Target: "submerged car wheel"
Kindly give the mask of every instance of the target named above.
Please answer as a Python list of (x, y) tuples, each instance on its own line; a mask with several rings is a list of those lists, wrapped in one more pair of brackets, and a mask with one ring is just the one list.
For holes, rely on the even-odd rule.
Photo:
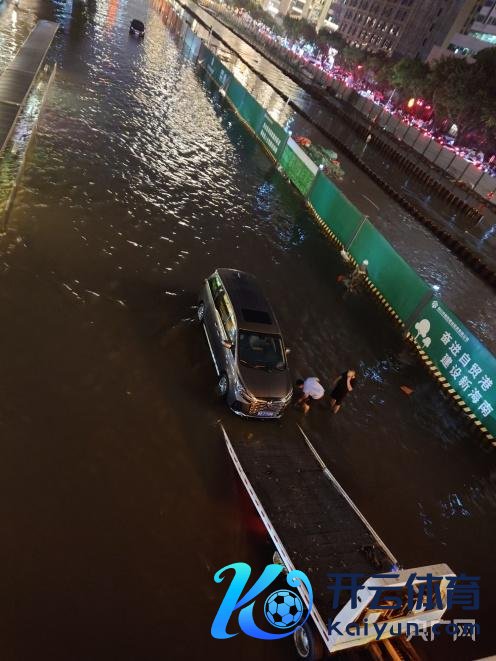
[(203, 302), (200, 302), (197, 309), (197, 317), (200, 322), (203, 322), (205, 311), (205, 307)]
[(229, 381), (227, 375), (223, 372), (219, 377), (217, 387), (217, 391), (219, 395), (222, 399), (226, 399), (229, 389)]
[(303, 626), (294, 631), (293, 636), (293, 640), (295, 645), (298, 658), (310, 661), (318, 661), (324, 658), (324, 650), (322, 640), (315, 633), (311, 626), (307, 622)]

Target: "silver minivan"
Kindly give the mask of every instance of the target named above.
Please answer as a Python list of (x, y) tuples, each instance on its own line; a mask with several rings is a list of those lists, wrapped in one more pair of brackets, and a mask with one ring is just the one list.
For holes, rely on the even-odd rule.
[(220, 268), (205, 280), (199, 296), (198, 307), (198, 318), (204, 329), (218, 377), (218, 393), (225, 400), (232, 411), (241, 416), (257, 418), (279, 418), (292, 399), (292, 383), (287, 361), (287, 353), (275, 315), (254, 276), (239, 270)]

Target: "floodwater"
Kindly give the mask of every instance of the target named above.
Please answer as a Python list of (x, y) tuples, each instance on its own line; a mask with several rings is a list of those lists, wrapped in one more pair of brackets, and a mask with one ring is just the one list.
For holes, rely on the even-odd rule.
[[(496, 607), (496, 574), (492, 560), (496, 537), (496, 473), (493, 456), (428, 375), (381, 307), (367, 295), (345, 298), (335, 278), (344, 270), (338, 254), (323, 236), (304, 205), (211, 86), (185, 57), (157, 13), (145, 2), (39, 5), (25, 3), (12, 34), (10, 14), (0, 15), (1, 49), (22, 39), (32, 18), (27, 10), (62, 22), (51, 54), (60, 67), (32, 147), (6, 235), (0, 239), (0, 362), (1, 366), (0, 557), (2, 660), (54, 660), (285, 659), (293, 655), (289, 641), (267, 643), (240, 637), (214, 642), (209, 629), (223, 592), (212, 576), (224, 565), (243, 560), (259, 569), (270, 561), (272, 548), (256, 525), (223, 443), (218, 424), (221, 419), (230, 434), (257, 434), (257, 424), (237, 420), (215, 399), (215, 375), (204, 338), (195, 320), (196, 295), (202, 279), (218, 266), (233, 266), (256, 273), (275, 306), (289, 347), (293, 376), (317, 374), (326, 384), (350, 364), (358, 367), (359, 386), (336, 418), (318, 410), (302, 424), (334, 473), (406, 568), (445, 561), (458, 573), (481, 576), (481, 639), (477, 645), (445, 641), (424, 645), (430, 658), (468, 659), (493, 653), (492, 615)], [(143, 18), (148, 30), (142, 43), (130, 38), (126, 28), (133, 17)], [(282, 438), (301, 419), (294, 411), (272, 428)], [(415, 390), (409, 398), (399, 388), (404, 384)]]
[[(210, 45), (235, 72), (252, 94), (282, 123), (296, 135), (301, 134), (309, 137), (318, 144), (329, 146), (337, 152), (345, 173), (344, 180), (338, 185), (358, 209), (368, 217), (412, 267), (430, 284), (435, 287), (445, 301), (490, 350), (496, 352), (496, 334), (493, 329), (496, 316), (496, 300), (494, 289), (464, 265), (460, 259), (437, 239), (433, 233), (404, 210), (402, 206), (386, 195), (378, 185), (364, 174), (337, 146), (318, 130), (317, 125), (344, 142), (387, 181), (414, 201), (458, 239), (467, 244), (489, 264), (496, 264), (496, 230), (489, 217), (480, 221), (470, 220), (417, 183), (371, 143), (367, 146), (363, 137), (358, 137), (354, 130), (330, 110), (323, 107), (279, 69), (190, 0), (184, 0), (183, 4), (188, 5), (209, 24), (214, 25), (215, 31), (234, 50), (235, 55), (222, 43), (210, 36)], [(287, 96), (312, 119), (312, 124), (284, 103)], [(199, 24), (194, 28), (204, 39), (207, 32)], [(267, 81), (261, 80), (253, 69)]]

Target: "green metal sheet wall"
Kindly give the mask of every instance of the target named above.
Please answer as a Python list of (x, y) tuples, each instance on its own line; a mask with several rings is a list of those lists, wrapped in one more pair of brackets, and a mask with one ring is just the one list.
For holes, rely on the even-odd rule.
[(362, 225), (359, 232), (348, 250), (359, 264), (365, 259), (369, 261), (368, 270), (369, 278), (380, 291), (402, 321), (407, 321), (416, 310), (419, 305), (432, 290), (394, 249), (368, 219)]
[(228, 98), (237, 111), (239, 112), (243, 104), (245, 97), (247, 93), (246, 90), (240, 82), (236, 80), (236, 78), (232, 77), (226, 92)]
[(247, 92), (246, 92), (243, 103), (239, 111), (244, 120), (249, 124), (254, 131), (258, 134), (265, 117), (265, 109)]
[(266, 113), (258, 134), (262, 142), (271, 153), (278, 162), (281, 157), (287, 142), (289, 136), (281, 126)]
[(231, 78), (232, 78), (232, 74), (226, 66), (217, 58), (216, 58), (210, 74), (217, 84), (225, 89), (228, 85)]
[(354, 237), (363, 220), (363, 215), (341, 192), (328, 178), (323, 172), (319, 171), (316, 176), (309, 197), (309, 201), (317, 213), (341, 242), (346, 246)]
[(280, 160), (281, 165), (289, 178), (292, 182), (304, 196), (307, 196), (310, 190), (314, 178), (313, 174), (290, 147), (286, 145), (282, 153)]
[(226, 89), (229, 85), (232, 77), (232, 73), (223, 65), (221, 65), (218, 71), (218, 75), (217, 82), (221, 88)]
[(447, 382), (481, 423), (492, 435), (496, 437), (496, 412), (496, 359), (470, 332), (456, 316), (440, 301), (436, 299), (426, 304), (419, 312), (411, 325), (410, 331), (417, 346), (428, 355)]
[(221, 65), (219, 59), (210, 51), (207, 48), (206, 50), (205, 67), (210, 76), (211, 76), (215, 79), (216, 73)]

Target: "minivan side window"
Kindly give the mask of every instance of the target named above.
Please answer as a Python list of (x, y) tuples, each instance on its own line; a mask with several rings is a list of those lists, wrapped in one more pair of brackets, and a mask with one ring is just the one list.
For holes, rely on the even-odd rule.
[(236, 338), (236, 326), (234, 318), (228, 298), (225, 292), (221, 292), (216, 299), (216, 306), (218, 310), (227, 335), (227, 336), (234, 345)]
[(223, 290), (223, 286), (222, 282), (220, 278), (217, 274), (212, 275), (208, 280), (212, 295), (214, 299), (214, 301), (216, 297), (219, 292), (219, 291)]

